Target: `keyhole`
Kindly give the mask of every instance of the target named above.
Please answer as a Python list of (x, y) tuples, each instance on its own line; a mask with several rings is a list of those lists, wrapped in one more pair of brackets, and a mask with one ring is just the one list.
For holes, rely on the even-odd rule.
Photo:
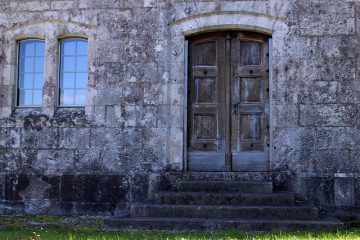
[(250, 147), (253, 147), (255, 145), (251, 144), (250, 143)]
[(204, 75), (207, 75), (208, 72), (206, 71), (204, 71)]
[(248, 71), (251, 73), (249, 74), (253, 74), (253, 70)]
[(203, 147), (206, 148), (207, 148), (207, 144), (203, 144)]

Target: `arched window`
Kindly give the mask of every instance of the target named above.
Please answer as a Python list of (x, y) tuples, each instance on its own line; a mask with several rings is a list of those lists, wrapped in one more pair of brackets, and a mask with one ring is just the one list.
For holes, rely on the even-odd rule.
[(61, 60), (60, 65), (60, 83), (59, 94), (60, 92), (59, 105), (62, 106), (85, 106), (86, 93), (88, 74), (88, 47), (87, 40), (81, 39), (66, 39), (61, 41), (60, 56)]
[(42, 104), (42, 92), (44, 81), (44, 41), (40, 40), (32, 39), (27, 40), (19, 41), (18, 62), (18, 101), (17, 105), (27, 107), (40, 107)]

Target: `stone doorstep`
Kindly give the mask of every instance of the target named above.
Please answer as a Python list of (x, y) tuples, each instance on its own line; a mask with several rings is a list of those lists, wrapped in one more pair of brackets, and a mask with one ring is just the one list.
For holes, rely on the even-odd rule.
[(290, 205), (290, 206), (295, 204), (295, 198), (294, 193), (288, 192), (266, 193), (220, 193), (198, 192), (160, 192), (156, 193), (154, 198), (156, 204), (181, 204), (204, 205), (250, 205), (254, 206), (271, 205), (273, 206)]
[(179, 183), (178, 189), (181, 191), (197, 191), (226, 192), (231, 191), (235, 192), (252, 193), (272, 193), (273, 189), (272, 182), (260, 182), (248, 181), (250, 182), (242, 181), (183, 181)]
[(263, 219), (318, 219), (318, 209), (313, 206), (228, 206), (206, 205), (168, 205), (162, 204), (158, 205), (154, 204), (142, 204), (140, 205), (133, 205), (130, 209), (130, 215), (133, 217), (171, 217), (194, 218), (208, 218), (231, 219), (254, 219), (258, 218)]

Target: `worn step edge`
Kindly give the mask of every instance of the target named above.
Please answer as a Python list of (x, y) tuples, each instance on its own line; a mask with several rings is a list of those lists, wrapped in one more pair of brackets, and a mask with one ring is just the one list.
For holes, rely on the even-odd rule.
[(218, 219), (190, 218), (109, 218), (104, 221), (105, 225), (114, 230), (168, 230), (172, 231), (176, 230), (181, 231), (191, 231), (195, 230), (199, 231), (208, 231), (219, 230), (236, 229), (244, 231), (270, 231), (274, 230), (303, 231), (319, 231), (340, 229), (343, 225), (341, 222), (334, 218), (329, 218), (316, 220), (284, 219), (279, 220), (275, 219), (234, 219), (230, 220)]
[(295, 205), (295, 197), (294, 193), (288, 192), (264, 193), (229, 193), (195, 192), (160, 192), (155, 194), (155, 202), (158, 204), (195, 204), (218, 205), (269, 205), (273, 206), (286, 205)]
[(273, 189), (273, 185), (272, 182), (264, 182), (244, 181), (181, 181), (179, 183), (178, 190), (183, 191), (198, 191), (196, 190), (203, 191), (218, 191), (220, 192), (232, 190), (235, 191), (240, 191), (248, 193), (272, 193)]
[(218, 205), (180, 205), (158, 204), (160, 205), (152, 204), (143, 204), (139, 205), (133, 205), (130, 209), (130, 215), (133, 217), (178, 217), (201, 218), (222, 218), (226, 219), (241, 218), (261, 218), (278, 219), (287, 218), (294, 219), (299, 218), (310, 219), (314, 219), (318, 218), (318, 208), (311, 206), (240, 206)]

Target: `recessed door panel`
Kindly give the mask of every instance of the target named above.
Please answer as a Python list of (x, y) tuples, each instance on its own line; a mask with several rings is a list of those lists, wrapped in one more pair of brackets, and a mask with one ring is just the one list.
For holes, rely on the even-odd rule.
[(211, 171), (225, 170), (225, 166), (224, 155), (225, 151), (224, 144), (224, 113), (223, 109), (224, 103), (224, 81), (223, 66), (222, 62), (224, 58), (224, 40), (223, 33), (217, 33), (204, 35), (196, 38), (190, 43), (189, 56), (189, 79), (188, 134), (188, 165), (190, 170)]
[(269, 125), (268, 121), (269, 95), (268, 43), (266, 39), (259, 38), (244, 34), (238, 34), (237, 38), (232, 40), (232, 46), (233, 50), (231, 82), (232, 82), (231, 98), (232, 103), (231, 124), (232, 133), (231, 141), (232, 163), (232, 170), (237, 171), (247, 171), (252, 170), (256, 171), (260, 170), (264, 171), (269, 169)]

